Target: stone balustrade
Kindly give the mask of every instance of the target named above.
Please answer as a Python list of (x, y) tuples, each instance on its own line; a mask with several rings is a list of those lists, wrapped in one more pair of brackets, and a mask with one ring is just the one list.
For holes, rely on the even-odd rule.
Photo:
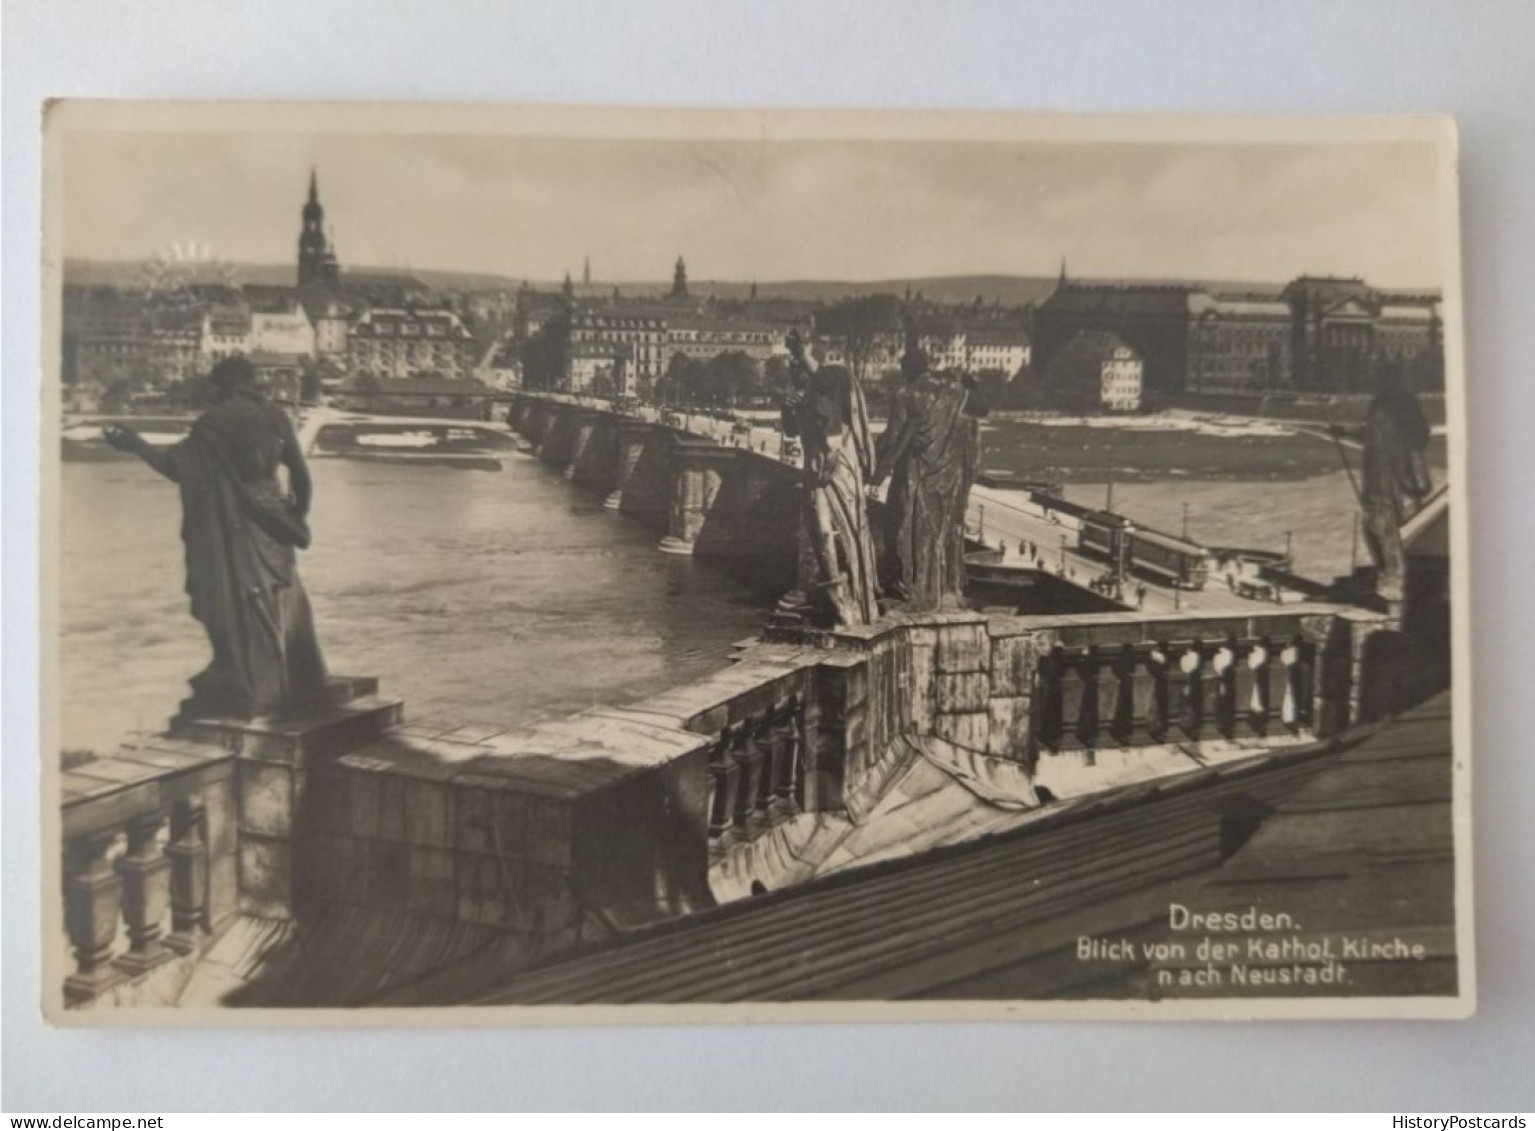
[(1313, 673), (1317, 662), (1318, 644), (1301, 638), (1280, 636), (1228, 637), (1222, 640), (1168, 640), (1150, 644), (1064, 648), (1057, 645), (1041, 661), (1037, 678), (1039, 746), (1050, 753), (1112, 745), (1126, 747), (1302, 734), (1314, 721)]
[(711, 749), (709, 763), (709, 837), (716, 845), (750, 838), (769, 827), (802, 811), (805, 804), (804, 781), (804, 704), (800, 696), (793, 696), (787, 703), (723, 729)]
[(401, 704), (376, 698), (376, 680), (340, 677), (332, 679), (326, 700), (288, 719), (198, 719), (184, 723), (175, 734), (136, 736), (102, 757), (70, 766), (61, 776), (63, 922), (72, 970), (63, 979), (65, 1004), (78, 1006), (131, 991), (180, 958), (195, 960), (216, 932), (239, 913), (281, 920), (295, 915), (295, 879), (307, 866), (295, 858), (294, 841), (308, 782), (318, 764), (400, 722)]

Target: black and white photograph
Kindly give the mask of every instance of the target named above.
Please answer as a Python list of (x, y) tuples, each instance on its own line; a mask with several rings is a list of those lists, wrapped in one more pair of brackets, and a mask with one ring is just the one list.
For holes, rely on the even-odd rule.
[(500, 1024), (852, 1020), (1466, 1017), (1474, 1011), (1464, 414), (1456, 128), (1448, 117), (1049, 116), (995, 113), (62, 101), (44, 115), (42, 994), (53, 1025)]

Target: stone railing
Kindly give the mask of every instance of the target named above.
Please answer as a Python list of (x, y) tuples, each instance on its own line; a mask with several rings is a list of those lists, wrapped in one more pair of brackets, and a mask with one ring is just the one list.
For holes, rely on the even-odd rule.
[(780, 821), (795, 816), (804, 809), (804, 705), (800, 696), (794, 696), (786, 704), (723, 729), (711, 750), (709, 764), (709, 837), (714, 844), (751, 838)]
[(357, 743), (368, 741), (401, 720), (401, 704), (376, 698), (376, 680), (333, 678), (328, 701), (292, 718), (247, 720), (198, 719), (183, 724), (176, 734), (136, 736), (100, 758), (68, 766), (60, 776), (63, 924), (70, 970), (63, 978), (63, 1003), (76, 1007), (106, 999), (127, 1003), (173, 996), (143, 987), (162, 977), (159, 968), (194, 962), (222, 927), (240, 913), (281, 920), (293, 916), (295, 878), (307, 865), (294, 857), (293, 828), (315, 764)]
[[(1258, 745), (1319, 739), (1380, 715), (1389, 691), (1392, 623), (1383, 615), (1341, 606), (1297, 605), (1251, 615), (1216, 617), (1185, 613), (1153, 617), (1134, 611), (1026, 616), (966, 613), (892, 617), (868, 627), (812, 634), (823, 653), (813, 709), (841, 719), (841, 744), (809, 751), (809, 765), (824, 776), (829, 765), (838, 768), (838, 793), (856, 815), (861, 781), (877, 768), (882, 750), (898, 734), (930, 735), (967, 750), (1044, 772), (1041, 759), (1069, 758), (1089, 768), (1101, 751), (1210, 743)], [(1073, 774), (1073, 789), (1092, 789), (1093, 774)]]
[(74, 969), (64, 981), (67, 1002), (131, 1001), (117, 986), (161, 979), (158, 966), (196, 959), (223, 922), (235, 914), (280, 921), (333, 907), (448, 921), (510, 939), (508, 954), (537, 959), (581, 943), (585, 931), (619, 932), (707, 908), (723, 897), (710, 884), (739, 848), (741, 860), (774, 849), (765, 835), (806, 814), (836, 813), (857, 824), (878, 806), (920, 738), (1027, 772), (1037, 797), (1064, 799), (1323, 738), (1372, 715), (1371, 693), (1390, 654), (1387, 618), (1338, 606), (1296, 606), (1243, 617), (1143, 616), (1132, 612), (1020, 617), (963, 613), (891, 616), (872, 626), (829, 632), (807, 630), (744, 643), (721, 671), (637, 702), (509, 729), (454, 720), (404, 722), (400, 703), (375, 697), (371, 681), (351, 681), (346, 700), (298, 719), (194, 722), (179, 739), (150, 738), (63, 774), (64, 906)]
[(75, 766), (63, 774), (63, 887), (65, 923), (74, 969), (64, 980), (66, 1002), (85, 1002), (177, 958), (198, 951), (209, 934), (236, 909), (235, 808), (234, 755), (225, 748), (157, 737), (119, 748), (113, 756)]

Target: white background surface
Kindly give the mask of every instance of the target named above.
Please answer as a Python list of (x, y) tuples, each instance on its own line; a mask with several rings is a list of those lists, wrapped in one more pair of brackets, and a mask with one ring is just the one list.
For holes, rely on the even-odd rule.
[[(1535, 736), (1531, 713), (1531, 473), (1535, 458), (1535, 204), (1535, 4), (1499, 1), (1336, 0), (1004, 3), (510, 3), (506, 0), (347, 4), (313, 0), (17, 0), (4, 6), (4, 611), (4, 1065), (0, 1107), (9, 1112), (637, 1107), (728, 1108), (1361, 1108), (1413, 1112), (1535, 1107), (1535, 902)], [(581, 1030), (164, 1032), (45, 1030), (38, 1013), (36, 638), (38, 137), (40, 100), (62, 95), (573, 102), (1096, 110), (1453, 112), (1461, 128), (1474, 547), (1475, 806), (1480, 1012), (1474, 1022), (1138, 1026), (1097, 1023)]]

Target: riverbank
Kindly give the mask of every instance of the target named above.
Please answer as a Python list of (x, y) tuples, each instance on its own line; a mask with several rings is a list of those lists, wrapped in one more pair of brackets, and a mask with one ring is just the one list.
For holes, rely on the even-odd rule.
[[(1356, 471), (1363, 457), (1356, 443), (1337, 444), (1322, 429), (1238, 418), (1211, 418), (1170, 413), (1151, 416), (1103, 417), (1040, 417), (988, 419), (983, 425), (983, 469), (1020, 478), (1081, 483), (1180, 480), (1280, 481), (1305, 479), (1342, 471), (1344, 457)], [(1435, 434), (1427, 454), (1431, 466), (1442, 469), (1448, 465), (1444, 435)]]

